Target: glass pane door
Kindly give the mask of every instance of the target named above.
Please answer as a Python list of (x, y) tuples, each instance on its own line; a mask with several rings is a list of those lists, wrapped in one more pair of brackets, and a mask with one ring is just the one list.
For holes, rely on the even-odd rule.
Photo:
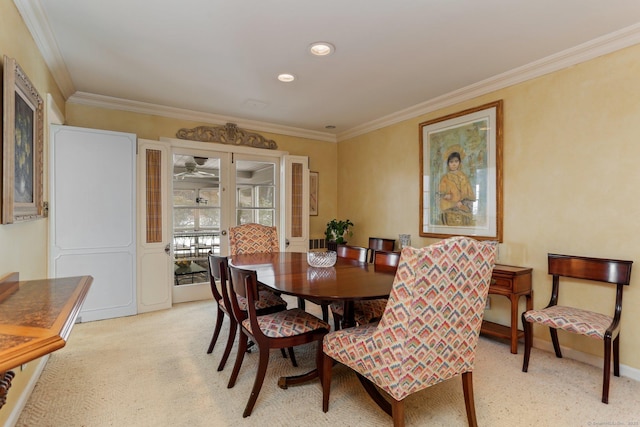
[(269, 226), (277, 226), (279, 217), (278, 208), (278, 193), (277, 189), (278, 183), (279, 169), (277, 161), (249, 160), (242, 160), (236, 159), (235, 163), (236, 171), (236, 206), (235, 213), (236, 225), (251, 223), (257, 223)]

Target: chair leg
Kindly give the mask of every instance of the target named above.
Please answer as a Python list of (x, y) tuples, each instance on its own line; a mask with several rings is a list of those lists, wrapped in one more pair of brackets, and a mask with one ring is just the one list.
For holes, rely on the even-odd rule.
[(619, 357), (619, 343), (620, 335), (618, 335), (613, 341), (613, 355), (614, 371), (614, 375), (618, 377), (620, 376), (620, 370), (619, 366), (620, 362)]
[(329, 316), (329, 304), (325, 302), (321, 302), (322, 317), (325, 322), (328, 322)]
[(474, 400), (473, 389), (472, 372), (470, 371), (462, 374), (463, 393), (464, 393), (466, 411), (468, 420), (469, 427), (477, 427), (477, 423)]
[(248, 402), (246, 406), (243, 414), (243, 418), (250, 416), (256, 401), (261, 389), (265, 376), (269, 360), (269, 348), (265, 349), (260, 349), (259, 354), (259, 364), (253, 388)]
[[(329, 406), (330, 389), (332, 376), (333, 359), (329, 356), (323, 353), (322, 366), (322, 378), (321, 382), (323, 391), (323, 412), (328, 412)], [(322, 343), (318, 343), (319, 346), (322, 346)]]
[(238, 349), (236, 359), (232, 373), (229, 380), (227, 388), (232, 388), (235, 384), (238, 375), (240, 370), (247, 347), (248, 337), (243, 333), (245, 332), (240, 331), (240, 335), (238, 343)]
[(550, 332), (551, 338), (556, 356), (558, 358), (562, 358), (562, 355), (558, 339), (557, 330), (554, 328), (550, 328)]
[(404, 400), (397, 401), (397, 400), (391, 398), (392, 409), (393, 423), (394, 427), (405, 427), (404, 404)]
[(524, 312), (522, 316), (522, 321), (524, 332), (524, 347), (523, 364), (522, 371), (527, 373), (532, 343), (532, 324), (524, 319)]
[(604, 340), (604, 356), (603, 377), (602, 402), (606, 404), (608, 403), (608, 398), (610, 378), (611, 362), (611, 337), (606, 336)]
[(218, 338), (220, 331), (221, 331), (222, 323), (224, 319), (224, 313), (218, 306), (217, 311), (217, 317), (213, 335), (208, 348), (207, 353), (208, 354), (212, 353), (214, 347)]
[(291, 360), (292, 364), (293, 367), (297, 367), (298, 365), (296, 360), (294, 351), (293, 347), (289, 347), (288, 350), (289, 356)]
[(297, 298), (298, 308), (304, 311), (306, 306), (306, 302), (303, 298), (299, 297)]
[(332, 312), (334, 321), (334, 330), (336, 331), (341, 329), (341, 326), (342, 316), (334, 312)]
[(231, 351), (236, 335), (238, 327), (237, 322), (233, 319), (230, 318), (229, 333), (226, 346), (222, 357), (219, 364), (217, 371), (222, 371), (225, 366)]

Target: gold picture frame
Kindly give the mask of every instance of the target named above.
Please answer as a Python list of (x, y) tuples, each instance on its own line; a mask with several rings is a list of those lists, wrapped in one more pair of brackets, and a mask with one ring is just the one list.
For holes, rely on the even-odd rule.
[(3, 224), (35, 219), (42, 217), (42, 200), (43, 186), (42, 182), (43, 166), (43, 101), (35, 87), (15, 59), (5, 56), (3, 62), (3, 75), (2, 168), (2, 210), (1, 219)]
[(481, 106), (420, 123), (420, 236), (442, 238), (458, 235), (468, 236), (481, 240), (496, 240), (502, 243), (502, 199), (502, 175), (503, 101), (499, 100)]
[(318, 209), (319, 179), (319, 172), (310, 171), (309, 174), (309, 216), (318, 216)]

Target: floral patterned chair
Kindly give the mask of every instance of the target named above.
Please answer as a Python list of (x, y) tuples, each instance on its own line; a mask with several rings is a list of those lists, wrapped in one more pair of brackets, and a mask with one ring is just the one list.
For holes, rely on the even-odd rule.
[(279, 242), (277, 228), (254, 223), (249, 223), (236, 226), (230, 228), (229, 232), (230, 256), (246, 253), (271, 253), (279, 251)]
[[(323, 411), (328, 411), (333, 360), (342, 363), (355, 371), (367, 391), (378, 405), (393, 417), (394, 426), (404, 426), (404, 397), (461, 374), (468, 422), (473, 426), (477, 424), (473, 395), (472, 376), (476, 350), (496, 253), (496, 244), (457, 236), (421, 249), (406, 247), (402, 250), (400, 261), (388, 303), (380, 322), (376, 325), (366, 325), (333, 332), (324, 337), (323, 382)], [(382, 390), (392, 398), (390, 404), (378, 390)]]

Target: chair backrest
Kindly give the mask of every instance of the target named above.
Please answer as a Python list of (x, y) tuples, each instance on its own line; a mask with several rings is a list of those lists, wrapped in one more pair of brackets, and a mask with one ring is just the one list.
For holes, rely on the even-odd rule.
[(249, 223), (229, 228), (229, 238), (230, 252), (231, 256), (247, 253), (270, 253), (279, 251), (279, 242), (277, 228), (254, 223)]
[(397, 269), (399, 263), (401, 252), (397, 251), (391, 251), (375, 250), (373, 254), (374, 271), (378, 271), (395, 272)]
[(365, 263), (367, 262), (368, 249), (363, 247), (358, 246), (346, 245), (337, 245), (337, 256), (343, 258), (354, 260)]
[(257, 326), (257, 314), (255, 301), (259, 298), (258, 287), (257, 273), (253, 270), (242, 269), (234, 266), (229, 266), (230, 276), (232, 285), (230, 287), (236, 295), (246, 296), (247, 300), (247, 311), (243, 313), (239, 314), (238, 321), (242, 321), (242, 315), (243, 315), (251, 319), (252, 327), (252, 331), (254, 335), (263, 336), (261, 328)]
[(375, 237), (369, 237), (368, 248), (369, 248), (370, 256), (369, 262), (372, 263), (375, 250), (376, 251), (394, 251), (395, 243), (394, 239), (381, 238)]
[[(217, 303), (222, 299), (222, 295), (218, 289), (216, 282), (216, 280), (220, 282), (221, 287), (226, 285), (221, 281), (222, 277), (221, 269), (219, 264), (220, 262), (220, 258), (224, 258), (226, 262), (226, 257), (219, 257), (215, 255), (210, 251), (208, 254), (208, 270), (210, 282), (211, 291), (214, 299)], [(226, 281), (226, 275), (225, 278)]]
[[(233, 308), (230, 301), (228, 291), (228, 278), (229, 274), (228, 259), (226, 256), (219, 256), (209, 252), (208, 257), (208, 262), (210, 278), (210, 282), (212, 293), (217, 302), (222, 299), (224, 306), (231, 316)], [(219, 292), (215, 282), (217, 280), (220, 284), (220, 290)]]
[[(560, 277), (565, 277), (607, 283), (616, 284), (617, 288), (616, 303), (616, 316), (618, 316), (621, 309), (623, 286), (628, 286), (630, 281), (632, 261), (566, 255), (554, 254), (549, 253), (548, 256), (548, 273), (553, 276), (553, 287), (550, 301), (548, 306), (557, 305), (558, 301)], [(583, 282), (586, 284), (590, 282)]]
[(466, 237), (456, 236), (420, 249), (404, 247), (386, 308), (370, 343), (382, 343), (372, 350), (372, 360), (385, 361), (377, 368), (387, 379), (386, 384), (377, 384), (397, 400), (436, 383), (473, 369), (477, 344), (496, 255), (496, 244), (492, 242), (482, 242)]

